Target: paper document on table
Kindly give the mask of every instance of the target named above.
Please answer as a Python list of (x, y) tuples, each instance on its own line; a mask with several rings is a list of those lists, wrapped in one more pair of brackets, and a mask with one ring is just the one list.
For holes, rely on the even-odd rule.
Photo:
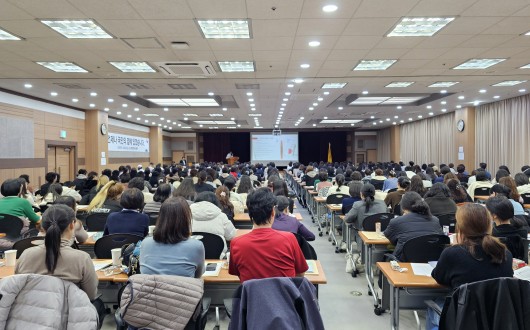
[(378, 240), (385, 239), (385, 236), (381, 233), (365, 231), (363, 231), (363, 233), (369, 241), (370, 240)]
[(530, 281), (530, 266), (527, 266), (523, 267), (514, 271), (514, 277), (518, 278), (519, 279)]
[(308, 267), (308, 271), (307, 269), (306, 274), (313, 275), (317, 275), (319, 274), (316, 262), (315, 260), (306, 260)]
[(432, 270), (434, 269), (430, 264), (426, 263), (411, 263), (411, 265), (414, 275), (421, 276), (426, 276), (431, 277)]
[[(203, 277), (208, 276), (218, 276), (220, 272), (221, 268), (221, 266), (223, 262), (217, 262), (213, 263), (209, 262), (205, 264), (205, 271), (203, 275), (202, 274)], [(212, 267), (215, 265), (215, 268)]]
[(97, 261), (93, 260), (94, 267), (96, 271), (98, 271), (111, 265), (112, 263), (112, 261), (108, 260), (99, 260)]

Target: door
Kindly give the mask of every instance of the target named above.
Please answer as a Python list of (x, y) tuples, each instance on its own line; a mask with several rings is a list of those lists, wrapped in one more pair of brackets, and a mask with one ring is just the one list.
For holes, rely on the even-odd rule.
[(48, 146), (48, 172), (55, 172), (59, 174), (61, 182), (71, 181), (74, 179), (75, 163), (74, 154), (75, 156), (74, 147), (66, 146), (68, 147), (60, 146)]
[(180, 161), (184, 156), (184, 152), (182, 151), (172, 151), (172, 158), (175, 162), (179, 163)]
[(375, 149), (368, 149), (367, 152), (367, 161), (370, 162), (370, 161), (375, 162), (377, 161), (377, 150)]

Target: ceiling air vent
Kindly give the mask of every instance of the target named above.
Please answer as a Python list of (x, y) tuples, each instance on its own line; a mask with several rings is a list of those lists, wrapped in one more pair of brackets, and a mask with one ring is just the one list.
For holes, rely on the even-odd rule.
[(214, 77), (216, 73), (211, 63), (206, 61), (202, 62), (155, 62), (153, 63), (160, 71), (166, 75), (177, 78), (205, 78)]

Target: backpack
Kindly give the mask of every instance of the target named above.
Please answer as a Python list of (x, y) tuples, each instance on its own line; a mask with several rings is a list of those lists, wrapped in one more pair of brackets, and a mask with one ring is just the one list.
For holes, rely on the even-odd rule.
[(127, 276), (131, 276), (135, 274), (140, 274), (140, 249), (142, 241), (141, 240), (136, 243), (131, 243), (123, 245), (121, 249), (122, 263), (124, 265), (127, 267)]

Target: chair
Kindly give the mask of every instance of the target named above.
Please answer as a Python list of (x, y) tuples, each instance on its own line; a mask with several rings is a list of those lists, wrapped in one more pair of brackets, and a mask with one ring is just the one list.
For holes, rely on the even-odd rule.
[(527, 239), (525, 239), (518, 235), (510, 235), (512, 236), (497, 237), (501, 242), (505, 244), (508, 249), (512, 254), (513, 258), (516, 258), (525, 261), (525, 263), (528, 263), (528, 257), (529, 243)]
[(384, 231), (387, 227), (391, 219), (395, 217), (393, 214), (389, 213), (379, 213), (367, 217), (363, 220), (362, 227), (363, 230), (368, 231), (375, 231), (376, 229), (376, 223), (381, 223), (381, 231)]
[(205, 249), (205, 259), (222, 259), (226, 250), (226, 244), (225, 239), (221, 236), (215, 234), (203, 232), (193, 232), (192, 235), (195, 236), (203, 236), (198, 238), (203, 244)]
[(3, 238), (8, 240), (13, 241), (17, 240), (21, 238), (21, 232), (24, 226), (23, 220), (18, 217), (12, 215), (6, 214), (0, 214), (0, 232), (7, 235)]
[(336, 194), (334, 194), (327, 196), (326, 200), (326, 204), (342, 204), (342, 200), (345, 198), (349, 197), (349, 195), (338, 193)]
[(390, 189), (386, 192), (389, 193), (397, 191), (398, 188), (393, 188), (391, 189)]
[(434, 235), (425, 235), (416, 237), (406, 241), (403, 247), (403, 251), (401, 261), (406, 262), (426, 263), (430, 261), (437, 261), (445, 248), (450, 244), (450, 240), (448, 236), (444, 235), (432, 234)]
[(505, 277), (464, 284), (454, 291), (451, 296), (446, 299), (442, 310), (434, 301), (426, 301), (427, 305), (440, 315), (439, 330), (464, 330), (487, 329), (493, 330), (510, 329), (528, 329), (530, 325), (530, 320), (528, 316), (528, 307), (530, 303), (530, 282), (525, 280)]
[[(476, 188), (474, 191), (474, 196), (490, 196), (490, 188), (486, 187), (481, 187), (483, 188)], [(475, 201), (477, 200), (475, 197)]]
[(150, 220), (149, 223), (150, 226), (156, 225), (156, 222), (158, 218), (159, 213), (147, 213), (147, 216), (148, 214)]
[(523, 199), (523, 204), (530, 204), (530, 193), (523, 193), (525, 194), (521, 194), (521, 196)]
[(376, 190), (382, 190), (384, 185), (384, 180), (377, 180), (373, 179), (369, 181), (371, 182), (370, 183), (374, 186)]
[(88, 231), (95, 232), (100, 232), (104, 231), (105, 226), (109, 213), (92, 213), (86, 217), (86, 226)]
[(110, 234), (112, 235), (103, 236), (97, 240), (94, 246), (94, 251), (96, 258), (101, 259), (112, 259), (111, 250), (115, 248), (121, 248), (124, 244), (136, 243), (139, 241), (143, 240), (143, 237), (137, 235), (129, 234)]
[(437, 217), (439, 220), (440, 224), (442, 227), (447, 226), (449, 227), (449, 233), (455, 233), (456, 221), (455, 214), (453, 213), (449, 214), (445, 214), (437, 215)]
[(12, 249), (17, 250), (17, 254), (16, 258), (18, 259), (24, 251), (25, 250), (29, 248), (43, 244), (44, 244), (44, 236), (39, 236), (37, 237), (31, 237), (20, 240), (15, 242)]
[(306, 260), (318, 260), (318, 258), (315, 250), (307, 241), (304, 237), (296, 233), (292, 233), (294, 234), (297, 240), (301, 250)]

